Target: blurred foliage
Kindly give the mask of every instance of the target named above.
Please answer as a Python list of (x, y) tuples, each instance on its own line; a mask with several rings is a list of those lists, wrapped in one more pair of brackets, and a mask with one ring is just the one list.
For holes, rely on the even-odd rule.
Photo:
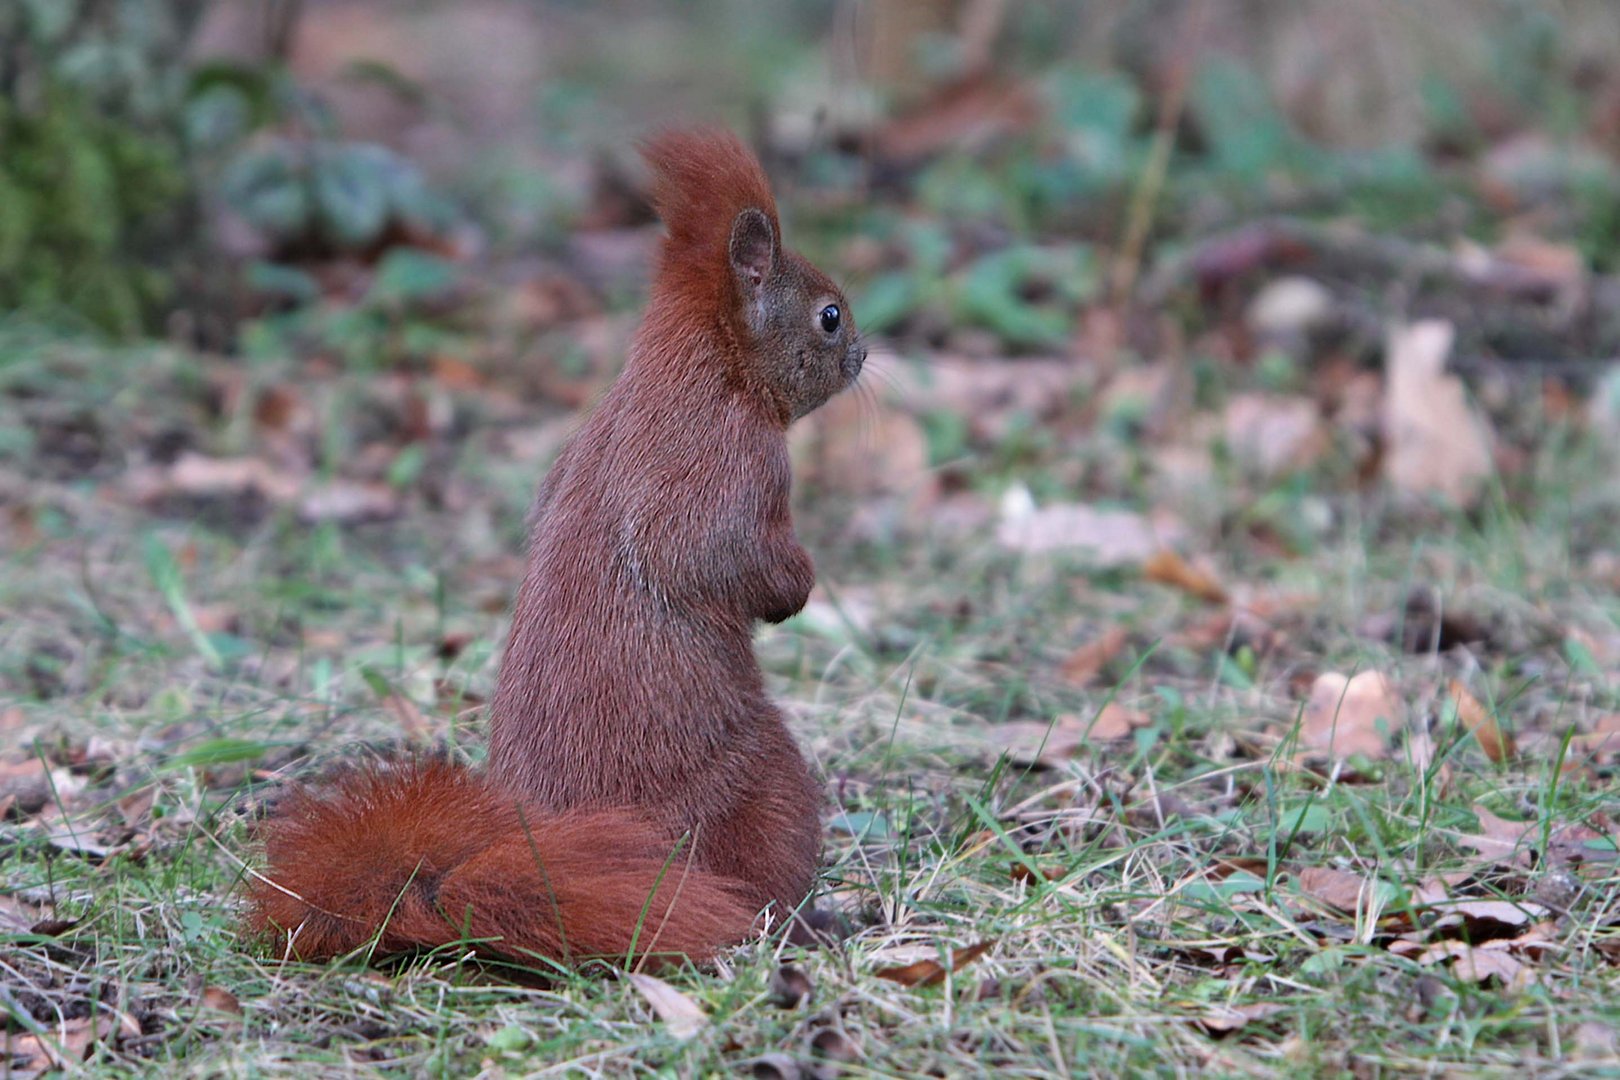
[[(0, 307), (48, 317), (72, 316), (125, 337), (149, 330), (174, 305), (226, 305), (239, 279), (250, 295), (301, 301), (315, 298), (313, 281), (298, 271), (275, 264), (303, 257), (377, 253), (392, 243), (441, 236), (455, 220), (449, 204), (430, 190), (418, 168), (383, 146), (346, 141), (320, 100), (295, 82), (276, 60), (188, 62), (187, 48), (207, 0), (0, 0), (0, 179)], [(384, 64), (370, 62), (349, 74), (407, 98), (421, 91)], [(227, 250), (231, 273), (214, 274), (222, 215), (240, 223), (250, 251)], [(269, 265), (242, 255), (266, 255)]]
[(363, 251), (384, 241), (391, 234), (433, 236), (454, 220), (447, 202), (429, 190), (419, 170), (385, 147), (337, 141), (321, 142), (275, 137), (248, 145), (234, 156), (222, 174), (219, 194), (225, 204), (262, 235), (273, 249), (327, 252)]
[(185, 86), (181, 56), (202, 8), (201, 0), (4, 0), (0, 5), (0, 91), (0, 295), (0, 307), (49, 312), (70, 310), (106, 329), (128, 334), (145, 326), (173, 290), (173, 277), (148, 259), (181, 236), (188, 187), (176, 117)]

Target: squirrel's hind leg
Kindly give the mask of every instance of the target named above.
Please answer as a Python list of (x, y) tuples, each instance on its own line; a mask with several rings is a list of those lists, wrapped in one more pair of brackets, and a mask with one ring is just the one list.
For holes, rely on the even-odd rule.
[(771, 925), (780, 926), (798, 910), (811, 890), (821, 855), (822, 835), (820, 818), (823, 790), (777, 715), (758, 728), (761, 745), (748, 755), (743, 780), (728, 811), (705, 823), (698, 844), (698, 858), (705, 868), (745, 884), (747, 898), (762, 911), (772, 905)]

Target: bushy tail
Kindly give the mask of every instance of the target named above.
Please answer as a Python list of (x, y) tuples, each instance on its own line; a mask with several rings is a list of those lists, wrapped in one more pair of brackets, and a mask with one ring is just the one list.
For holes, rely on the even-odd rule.
[(527, 962), (573, 964), (592, 957), (628, 963), (642, 956), (683, 956), (699, 961), (748, 934), (754, 915), (725, 879), (690, 866), (663, 832), (626, 812), (600, 811), (542, 815), (479, 774), (442, 759), (354, 769), (323, 783), (291, 789), (261, 829), (267, 866), (249, 883), (248, 929), (296, 957), (316, 961), (370, 948), (378, 956), (466, 942), (483, 955)]

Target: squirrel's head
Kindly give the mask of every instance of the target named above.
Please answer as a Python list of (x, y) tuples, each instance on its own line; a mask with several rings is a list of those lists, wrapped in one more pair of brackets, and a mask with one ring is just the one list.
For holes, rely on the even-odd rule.
[(841, 290), (811, 263), (783, 246), (775, 204), (760, 164), (735, 136), (721, 130), (667, 133), (649, 142), (643, 151), (655, 174), (654, 200), (668, 230), (655, 287), (659, 308), (673, 317), (700, 319), (718, 329), (737, 346), (729, 360), (740, 368), (735, 374), (767, 394), (790, 420), (805, 415), (856, 380), (864, 363), (867, 351)]

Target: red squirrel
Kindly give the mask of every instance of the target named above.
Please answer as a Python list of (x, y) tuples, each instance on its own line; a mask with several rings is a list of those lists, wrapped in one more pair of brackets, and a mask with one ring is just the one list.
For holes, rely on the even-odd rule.
[(666, 227), (650, 301), (620, 376), (564, 448), (541, 485), (532, 515), (528, 559), (491, 711), (491, 748), (483, 771), (440, 760), (399, 762), (293, 787), (261, 827), (266, 865), (249, 883), (248, 929), (302, 959), (323, 959), (367, 948), (391, 954), (466, 941), (488, 956), (561, 962), (652, 953), (702, 959), (747, 936), (763, 909), (780, 925), (807, 897), (819, 858), (821, 789), (769, 697), (751, 644), (755, 620), (779, 622), (803, 609), (815, 571), (792, 526), (788, 426), (855, 381), (867, 355), (841, 292), (829, 278), (783, 245), (774, 199), (758, 160), (728, 132), (696, 131), (655, 136), (642, 150), (654, 176), (653, 201)]

